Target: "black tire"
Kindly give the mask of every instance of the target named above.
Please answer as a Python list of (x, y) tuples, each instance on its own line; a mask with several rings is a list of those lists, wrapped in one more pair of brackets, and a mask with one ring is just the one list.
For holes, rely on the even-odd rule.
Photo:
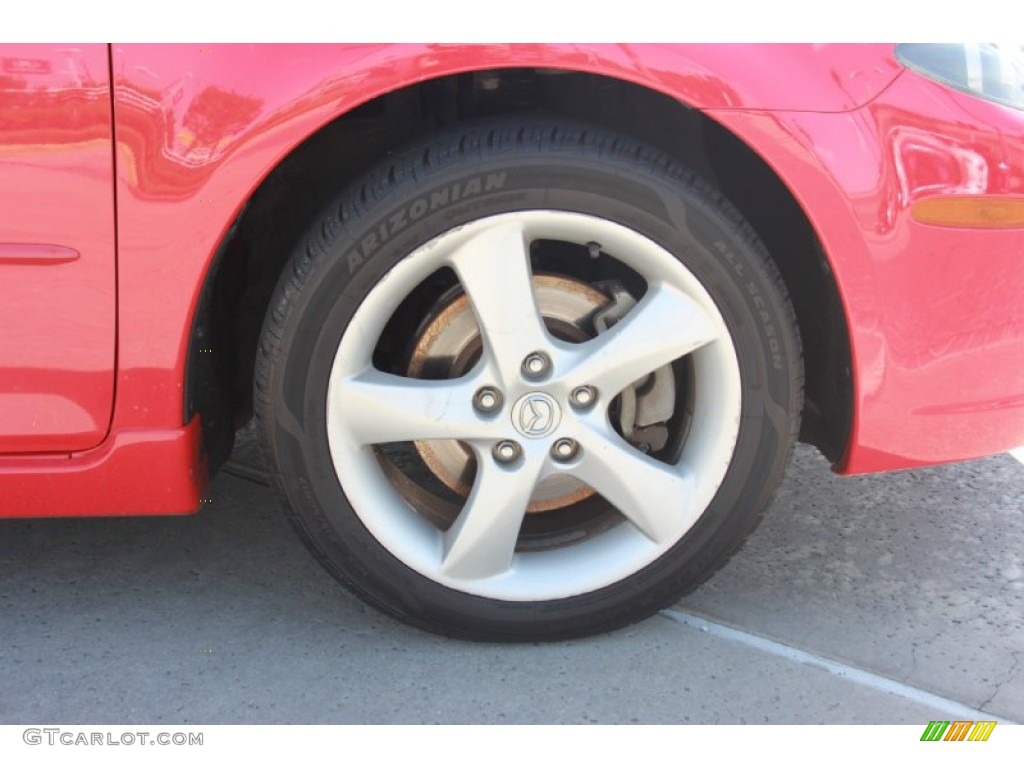
[[(255, 406), (274, 484), (296, 531), (323, 566), (361, 599), (399, 619), (432, 632), (476, 640), (527, 641), (570, 638), (614, 629), (647, 617), (695, 588), (726, 562), (758, 522), (784, 472), (799, 427), (803, 377), (801, 351), (793, 311), (776, 267), (749, 225), (716, 190), (664, 154), (634, 139), (591, 126), (531, 119), (510, 119), (463, 127), (413, 147), (386, 161), (341, 195), (295, 248), (274, 295), (264, 324), (256, 365)], [(455, 228), (496, 214), (534, 210), (570, 211), (613, 222), (647, 238), (676, 258), (701, 282), (723, 318), (738, 362), (742, 415), (733, 453), (712, 501), (685, 534), (654, 561), (599, 589), (550, 599), (500, 599), (447, 587), (406, 564), (376, 538), (352, 504), (333, 464), (325, 407), (333, 360), (353, 315), (392, 269), (427, 242)], [(409, 353), (399, 342), (413, 328), (408, 317), (387, 331), (393, 343), (379, 354), (398, 367)], [(410, 318), (437, 298), (424, 288), (409, 310)], [(685, 429), (675, 424), (679, 444), (664, 450), (681, 451)], [(674, 367), (677, 389), (683, 389), (686, 373)]]

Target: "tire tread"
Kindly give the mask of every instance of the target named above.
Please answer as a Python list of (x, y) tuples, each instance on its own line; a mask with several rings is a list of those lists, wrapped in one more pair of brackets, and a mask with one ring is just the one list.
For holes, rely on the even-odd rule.
[(667, 154), (627, 136), (594, 125), (552, 121), (546, 118), (524, 117), (476, 124), (423, 140), (379, 165), (341, 194), (296, 249), (272, 297), (257, 350), (254, 380), (254, 402), (256, 419), (274, 490), (292, 527), (321, 565), (364, 601), (415, 626), (437, 633), (485, 641), (560, 640), (610, 630), (639, 619), (632, 612), (628, 621), (609, 615), (600, 626), (566, 624), (543, 634), (497, 633), (487, 628), (453, 627), (425, 620), (363, 588), (362, 581), (368, 575), (351, 562), (347, 571), (338, 567), (317, 541), (338, 536), (325, 522), (315, 534), (307, 529), (305, 521), (294, 509), (285, 488), (284, 480), (271, 456), (276, 449), (272, 427), (274, 406), (273, 385), (288, 318), (320, 264), (342, 233), (354, 240), (353, 226), (383, 201), (471, 158), (481, 162), (488, 157), (520, 153), (569, 153), (683, 187), (700, 196), (734, 228), (736, 239), (759, 255), (753, 266), (781, 298), (782, 322), (786, 324), (791, 398), (788, 408), (788, 434), (778, 436), (789, 446), (773, 481), (767, 483), (756, 513), (742, 518), (743, 526), (731, 534), (732, 543), (703, 565), (699, 580), (686, 573), (656, 593), (638, 595), (633, 607), (640, 618), (662, 609), (693, 591), (739, 552), (747, 538), (759, 525), (775, 493), (783, 469), (788, 465), (799, 430), (803, 395), (803, 360), (795, 313), (782, 276), (761, 240), (739, 212), (714, 186)]

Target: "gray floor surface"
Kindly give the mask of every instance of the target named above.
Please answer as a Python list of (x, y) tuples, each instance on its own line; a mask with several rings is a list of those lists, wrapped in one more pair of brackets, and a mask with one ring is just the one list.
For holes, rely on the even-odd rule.
[[(363, 606), (320, 570), (289, 529), (266, 488), (237, 477), (220, 474), (202, 514), (185, 518), (0, 521), (0, 723), (907, 723), (951, 718), (929, 694), (1012, 721), (1024, 721), (1024, 469), (1007, 455), (960, 465), (860, 478), (835, 478), (817, 452), (802, 446), (767, 518), (742, 551), (713, 579), (674, 609), (699, 620), (688, 626), (664, 614), (612, 635), (556, 644), (505, 646), (454, 642), (409, 629)], [(873, 674), (896, 688), (868, 684), (786, 656), (789, 648)], [(243, 441), (235, 456), (252, 463), (252, 447)], [(742, 630), (740, 635), (722, 636), (721, 626)]]

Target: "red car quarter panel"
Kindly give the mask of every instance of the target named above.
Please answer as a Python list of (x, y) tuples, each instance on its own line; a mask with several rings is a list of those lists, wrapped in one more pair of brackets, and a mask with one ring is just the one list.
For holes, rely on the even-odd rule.
[[(458, 72), (509, 66), (557, 67), (631, 80), (703, 110), (747, 143), (773, 167), (805, 209), (835, 273), (847, 317), (854, 364), (853, 430), (839, 470), (854, 473), (960, 459), (1000, 451), (1024, 441), (1021, 229), (979, 231), (921, 224), (910, 215), (913, 202), (937, 195), (1021, 195), (1021, 113), (946, 89), (900, 68), (885, 46), (662, 46), (117, 45), (108, 47), (19, 45), (4, 47), (0, 132), (4, 231), (0, 233), (1, 309), (4, 333), (0, 338), (0, 451), (48, 462), (47, 454), (82, 452), (103, 442), (113, 413), (113, 431), (151, 430), (174, 443), (183, 423), (182, 390), (193, 314), (217, 246), (253, 189), (290, 150), (325, 123), (375, 97), (412, 83)], [(110, 72), (116, 130), (119, 270), (117, 399), (114, 395), (114, 202), (111, 155)], [(49, 510), (7, 507), (8, 514), (75, 513), (76, 496)], [(806, 73), (806, 88), (784, 87), (778, 68)], [(19, 478), (22, 464), (13, 455), (0, 465), (0, 477)], [(108, 511), (139, 512), (156, 502), (133, 499)], [(109, 445), (82, 464), (82, 472), (116, 450), (114, 434)], [(65, 473), (87, 458), (76, 455), (58, 459)], [(776, 75), (749, 64), (771, 59)]]
[[(835, 271), (848, 319), (853, 352), (856, 399), (853, 432), (840, 470), (861, 473), (973, 458), (1009, 450), (1024, 443), (1024, 228), (1021, 221), (1002, 223), (1000, 211), (1010, 216), (1024, 198), (1024, 113), (937, 85), (909, 71), (867, 106), (848, 114), (712, 112), (714, 117), (760, 150), (788, 183), (810, 216)], [(956, 200), (987, 202), (994, 218), (965, 226), (963, 220), (921, 222), (915, 215), (923, 201)]]

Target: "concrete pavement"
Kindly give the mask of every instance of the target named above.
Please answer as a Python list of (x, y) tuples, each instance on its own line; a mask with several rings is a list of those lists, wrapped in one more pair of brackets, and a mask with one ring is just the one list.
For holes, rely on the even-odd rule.
[[(449, 641), (406, 628), (366, 608), (323, 572), (293, 536), (265, 487), (224, 473), (213, 483), (212, 504), (188, 518), (1, 521), (0, 534), (0, 723), (417, 723), (452, 722), (569, 723), (924, 723), (946, 716), (930, 695), (1001, 718), (1024, 721), (1024, 467), (1006, 455), (967, 464), (866, 478), (836, 479), (813, 449), (801, 448), (767, 519), (744, 548), (717, 576), (668, 614), (604, 637), (546, 645), (500, 646)], [(839, 663), (833, 672), (807, 662), (811, 657)], [(844, 675), (843, 669), (862, 670), (868, 683)], [(236, 455), (251, 463), (251, 446), (242, 444)]]

